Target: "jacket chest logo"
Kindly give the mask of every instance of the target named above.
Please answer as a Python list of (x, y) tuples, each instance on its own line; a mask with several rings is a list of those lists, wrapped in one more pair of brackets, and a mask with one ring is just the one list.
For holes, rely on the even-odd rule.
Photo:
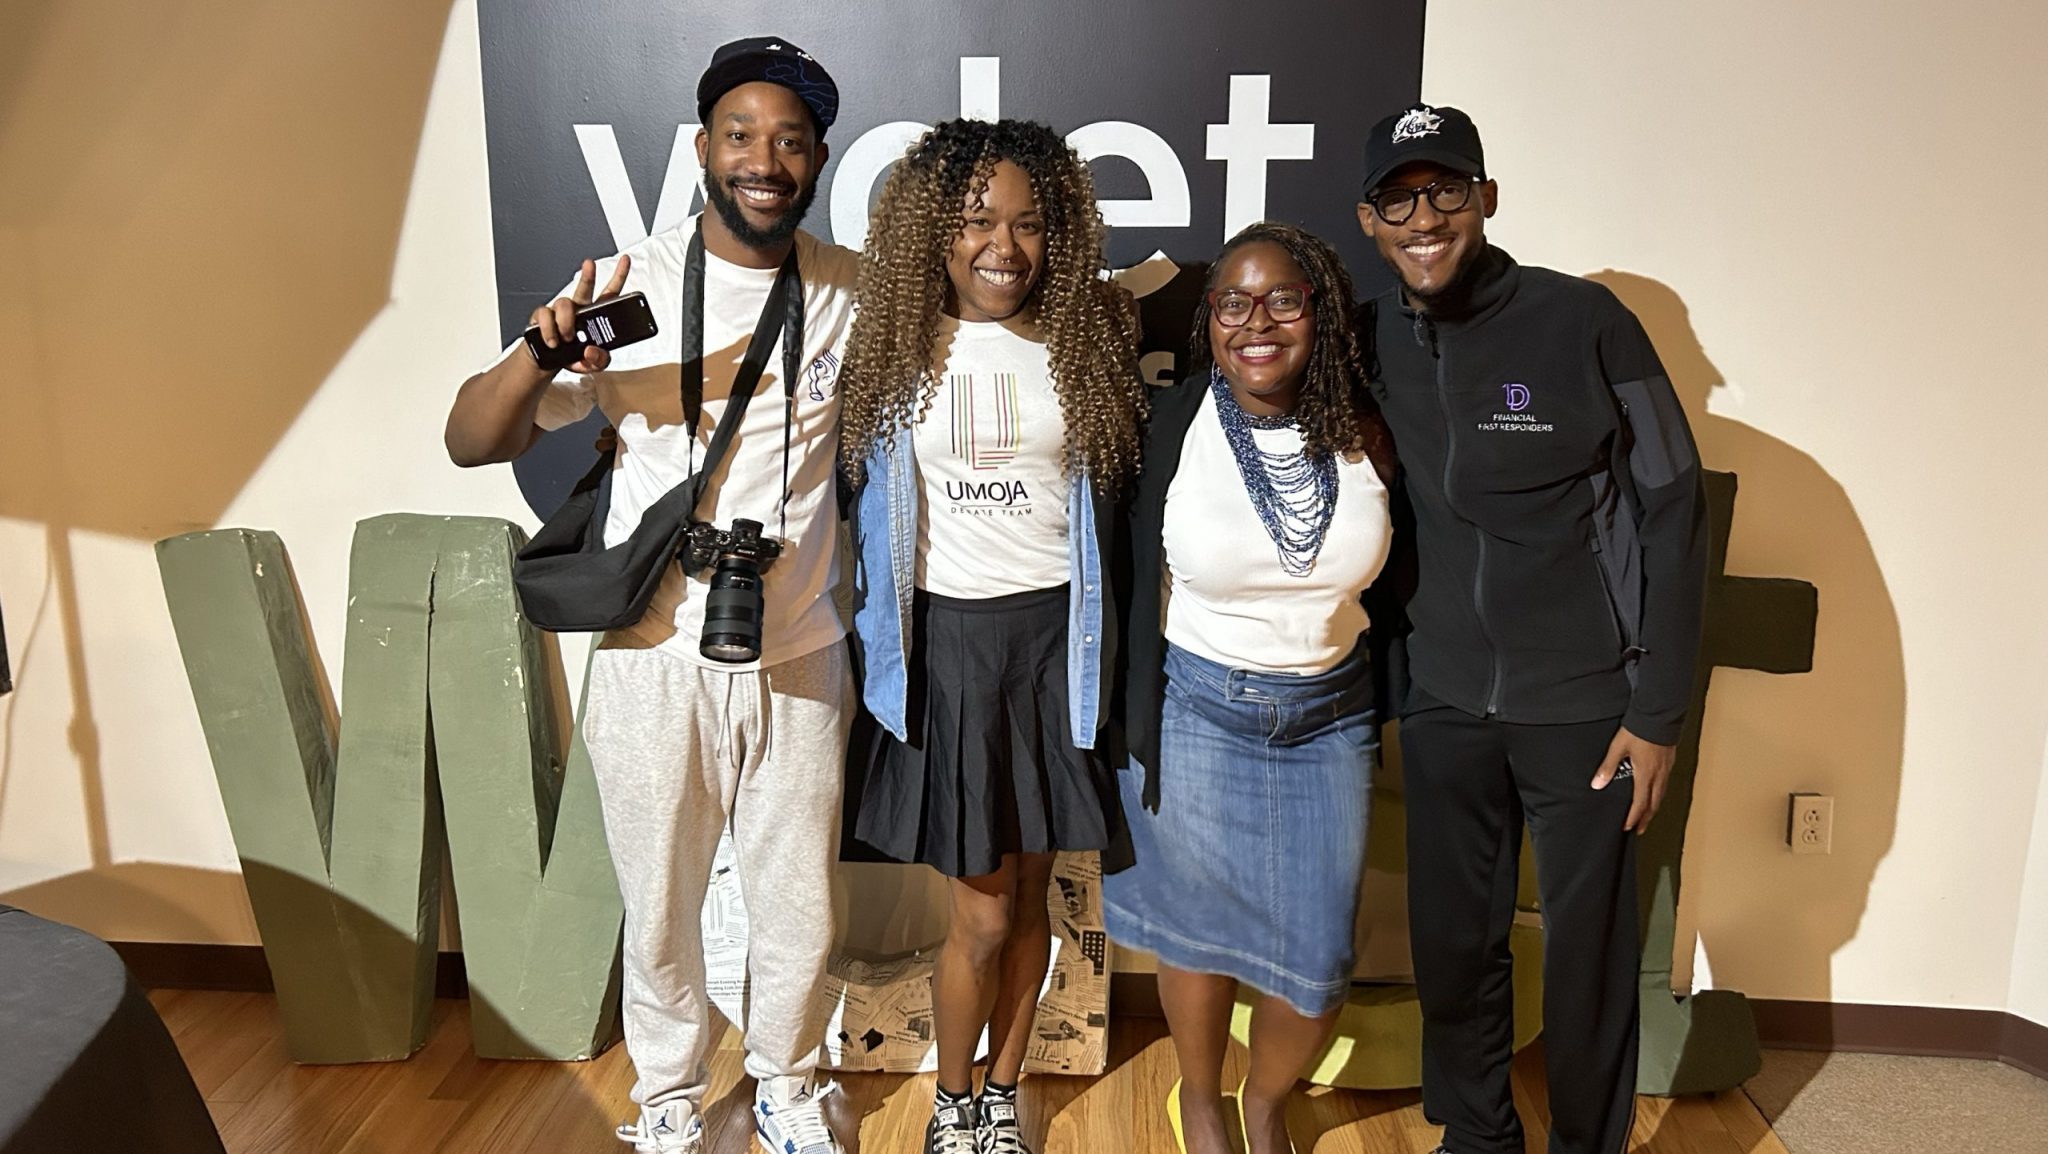
[(1477, 431), (1484, 433), (1554, 433), (1556, 426), (1529, 412), (1534, 400), (1532, 390), (1526, 383), (1509, 382), (1501, 385), (1500, 409), (1476, 424)]

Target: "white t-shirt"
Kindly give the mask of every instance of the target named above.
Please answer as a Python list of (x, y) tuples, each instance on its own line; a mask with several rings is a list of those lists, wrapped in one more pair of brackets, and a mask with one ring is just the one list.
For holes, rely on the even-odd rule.
[[(670, 564), (643, 620), (609, 635), (607, 644), (660, 649), (692, 662), (737, 670), (788, 661), (837, 642), (845, 633), (831, 594), (838, 581), (836, 483), (838, 407), (837, 380), (858, 272), (857, 254), (800, 232), (795, 239), (805, 304), (804, 341), (789, 448), (789, 496), (783, 552), (765, 571), (762, 655), (758, 663), (715, 663), (698, 652), (709, 571), (687, 576)], [(690, 437), (680, 397), (681, 321), (687, 248), (697, 223), (695, 217), (624, 250), (633, 260), (624, 290), (645, 292), (660, 330), (651, 340), (615, 350), (608, 370), (587, 376), (564, 371), (545, 392), (535, 420), (545, 430), (569, 425), (598, 407), (618, 432), (619, 444), (605, 534), (608, 546), (626, 539), (647, 507), (691, 473)], [(771, 352), (736, 435), (697, 507), (695, 518), (728, 530), (736, 517), (759, 521), (764, 536), (784, 537), (781, 509), (785, 408), (781, 342)], [(736, 266), (705, 253), (704, 395), (693, 458), (700, 466), (778, 270)], [(597, 261), (596, 283), (605, 284), (617, 259)]]
[[(1384, 566), (1391, 540), (1387, 491), (1364, 453), (1338, 456), (1338, 503), (1312, 571), (1292, 577), (1282, 567), (1275, 544), (1253, 506), (1218, 417), (1214, 395), (1206, 395), (1185, 437), (1179, 468), (1169, 486), (1163, 524), (1166, 593), (1165, 638), (1187, 650), (1228, 667), (1311, 675), (1329, 670), (1350, 654), (1370, 623), (1359, 597)], [(1254, 442), (1267, 453), (1300, 452), (1301, 434), (1295, 429), (1255, 429)]]
[(930, 405), (913, 429), (914, 447), (922, 488), (917, 564), (917, 586), (950, 598), (985, 598), (1056, 586), (1069, 580), (1069, 479), (1063, 474), (1064, 418), (1055, 394), (1043, 332), (1024, 322), (965, 322), (942, 314), (934, 359), (940, 383)]

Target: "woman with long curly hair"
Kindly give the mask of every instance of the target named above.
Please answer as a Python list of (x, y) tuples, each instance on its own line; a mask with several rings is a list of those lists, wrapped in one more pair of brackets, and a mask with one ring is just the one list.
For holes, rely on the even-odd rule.
[[(1044, 124), (958, 120), (936, 125), (906, 153), (885, 185), (862, 259), (857, 312), (841, 377), (843, 471), (855, 489), (856, 629), (864, 660), (865, 733), (854, 738), (850, 778), (861, 781), (854, 837), (892, 859), (927, 863), (950, 879), (951, 924), (932, 976), (939, 1084), (925, 1148), (934, 1154), (1026, 1154), (1014, 1097), (1051, 948), (1046, 890), (1056, 851), (1109, 849), (1123, 834), (1115, 782), (1098, 751), (1115, 629), (1103, 571), (1115, 493), (1135, 472), (1145, 395), (1137, 364), (1135, 313), (1127, 293), (1104, 277), (1103, 230), (1086, 165)], [(971, 1095), (976, 1042), (988, 1029), (990, 1060), (981, 1095)]]
[(1159, 991), (1182, 1070), (1166, 1106), (1173, 1131), (1192, 1154), (1222, 1154), (1230, 1149), (1221, 1079), (1232, 1009), (1241, 983), (1257, 993), (1240, 1107), (1251, 1154), (1286, 1154), (1285, 1103), (1305, 1065), (1326, 1043), (1349, 986), (1378, 730), (1363, 595), (1385, 565), (1391, 540), (1392, 443), (1369, 391), (1350, 320), (1354, 290), (1330, 246), (1292, 225), (1262, 222), (1239, 232), (1214, 262), (1194, 317), (1188, 373), (1154, 397), (1117, 585), (1128, 598), (1121, 713), (1133, 766), (1120, 776), (1136, 864), (1104, 881), (1107, 930), (1118, 943), (1157, 954)]

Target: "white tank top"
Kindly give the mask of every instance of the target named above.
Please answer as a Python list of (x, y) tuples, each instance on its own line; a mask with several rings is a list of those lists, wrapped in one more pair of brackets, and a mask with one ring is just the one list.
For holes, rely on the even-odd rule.
[[(1163, 528), (1166, 639), (1200, 656), (1234, 668), (1301, 674), (1326, 672), (1349, 655), (1370, 623), (1359, 596), (1380, 572), (1392, 541), (1387, 492), (1372, 464), (1361, 452), (1338, 460), (1338, 503), (1314, 566), (1304, 577), (1285, 572), (1276, 546), (1255, 510), (1217, 414), (1214, 395), (1206, 395), (1185, 437), (1180, 465), (1168, 489)], [(1267, 453), (1300, 452), (1301, 436), (1295, 429), (1254, 429), (1255, 443)]]

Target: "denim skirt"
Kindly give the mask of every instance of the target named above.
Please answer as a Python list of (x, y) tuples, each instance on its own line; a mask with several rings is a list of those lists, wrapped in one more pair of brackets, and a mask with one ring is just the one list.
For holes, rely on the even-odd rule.
[(1117, 772), (1135, 858), (1132, 868), (1103, 877), (1106, 929), (1120, 945), (1155, 953), (1163, 963), (1183, 970), (1229, 976), (1283, 1000), (1303, 1015), (1319, 1016), (1339, 1008), (1348, 993), (1354, 961), (1354, 924), (1365, 862), (1371, 779), (1378, 759), (1378, 728), (1363, 639), (1351, 656), (1330, 671), (1300, 677), (1229, 668), (1168, 644), (1161, 736), (1159, 806), (1156, 813), (1142, 806), (1143, 768), (1130, 764)]

